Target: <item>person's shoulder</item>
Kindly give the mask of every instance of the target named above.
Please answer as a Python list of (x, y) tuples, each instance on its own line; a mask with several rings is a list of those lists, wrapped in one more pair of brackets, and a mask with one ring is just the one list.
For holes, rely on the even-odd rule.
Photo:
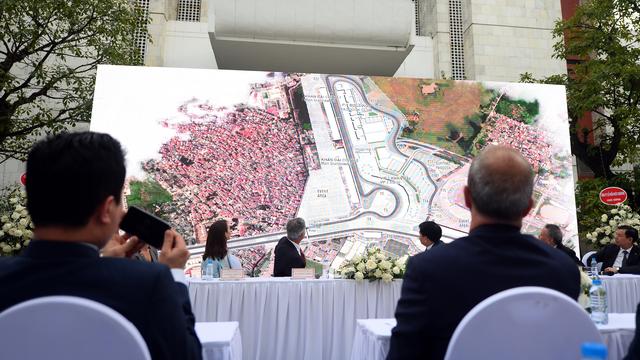
[(283, 245), (288, 241), (287, 237), (282, 237), (282, 239), (281, 237), (276, 245), (276, 247), (282, 246)]
[(465, 249), (467, 245), (469, 236), (467, 236), (456, 239), (449, 243), (442, 243), (442, 246), (433, 246), (430, 250), (416, 254), (409, 259), (411, 261), (414, 267), (426, 269), (433, 268), (437, 268), (443, 266), (447, 266), (458, 259), (460, 259), (460, 254), (465, 253)]
[(126, 271), (127, 276), (153, 276), (164, 273), (170, 273), (170, 269), (166, 265), (159, 263), (154, 263), (124, 258), (103, 257), (99, 259), (103, 267), (112, 268), (120, 272), (122, 271)]

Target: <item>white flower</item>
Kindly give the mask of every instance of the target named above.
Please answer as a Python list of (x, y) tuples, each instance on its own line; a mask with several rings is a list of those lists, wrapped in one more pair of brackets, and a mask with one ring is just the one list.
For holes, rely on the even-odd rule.
[(359, 263), (356, 267), (357, 271), (362, 272), (366, 269), (365, 263), (361, 263), (363, 262)]
[(12, 248), (10, 246), (6, 245), (2, 247), (2, 251), (5, 253), (8, 253), (12, 251)]
[(405, 255), (401, 257), (396, 261), (396, 265), (400, 267), (404, 267), (405, 266), (408, 259), (408, 255)]
[(590, 300), (589, 296), (583, 293), (582, 292), (579, 296), (578, 301), (580, 306), (584, 309), (590, 307)]
[(386, 256), (384, 254), (380, 253), (376, 254), (377, 261), (378, 260), (382, 260), (386, 259)]
[(352, 261), (352, 263), (356, 264), (362, 261), (362, 257), (358, 255), (357, 255), (353, 257), (351, 261)]
[(28, 240), (25, 240), (24, 244), (25, 246), (29, 245), (29, 244), (31, 240), (30, 239), (26, 239)]
[(15, 250), (19, 250), (21, 247), (21, 246), (19, 243), (15, 245), (14, 248)]
[(23, 234), (24, 233), (20, 230), (17, 229), (13, 230), (13, 234), (11, 234), (17, 237), (21, 237)]
[(618, 210), (617, 209), (613, 209), (609, 212), (612, 214), (617, 214), (618, 212)]
[(621, 214), (622, 216), (626, 215), (626, 211), (624, 210), (620, 210), (619, 214), (620, 212), (620, 216)]
[(608, 239), (604, 238), (605, 239), (600, 240), (600, 244), (605, 245), (608, 243)]
[(392, 274), (386, 273), (382, 275), (382, 280), (385, 282), (390, 282), (393, 278)]
[(380, 269), (376, 269), (373, 275), (377, 278), (381, 278), (382, 274), (382, 271)]
[(21, 205), (19, 203), (17, 206), (16, 204), (15, 211), (21, 212), (24, 209), (26, 208)]
[(364, 276), (362, 272), (356, 272), (354, 276), (354, 279), (359, 281), (364, 279)]
[(9, 201), (12, 204), (18, 203), (19, 199), (16, 197), (11, 197)]
[(603, 214), (601, 218), (601, 220), (603, 223), (607, 221), (608, 219), (607, 215), (605, 214)]
[(353, 266), (349, 266), (346, 270), (348, 271), (346, 272), (352, 273), (356, 272), (356, 270)]
[(13, 228), (13, 224), (11, 223), (5, 223), (2, 228), (2, 229), (4, 232), (8, 232), (9, 230)]
[(23, 219), (25, 218), (21, 219), (20, 219), (18, 223), (19, 223), (20, 226), (24, 227), (28, 225), (28, 223), (27, 219)]
[(376, 253), (376, 252), (378, 249), (374, 247), (372, 247), (367, 250), (367, 251), (369, 255), (371, 255), (375, 253)]
[(616, 221), (614, 220), (610, 220), (609, 223), (609, 225), (615, 227), (616, 225)]
[(372, 260), (368, 260), (366, 264), (366, 268), (369, 270), (373, 270), (377, 268), (377, 265), (375, 261)]
[(9, 221), (9, 216), (7, 215), (2, 215), (4, 216), (0, 217), (0, 221), (3, 223), (5, 223)]
[(394, 266), (396, 267), (393, 267), (392, 272), (397, 275), (398, 274), (400, 273), (400, 268), (398, 266)]
[(380, 269), (385, 270), (387, 270), (391, 268), (391, 263), (388, 261), (384, 260), (382, 261), (381, 261), (379, 265)]
[(12, 219), (15, 220), (19, 219), (21, 217), (21, 213), (16, 211), (14, 211), (11, 216)]
[(28, 216), (28, 212), (26, 208), (21, 211), (21, 215), (24, 217)]

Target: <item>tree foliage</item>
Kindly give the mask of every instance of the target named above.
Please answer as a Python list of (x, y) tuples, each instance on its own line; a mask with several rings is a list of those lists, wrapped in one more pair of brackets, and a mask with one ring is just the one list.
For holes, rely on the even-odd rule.
[[(556, 75), (542, 79), (535, 79), (529, 74), (522, 75), (522, 81), (561, 84), (566, 86), (570, 120), (571, 146), (573, 154), (592, 170), (596, 177), (611, 179), (614, 175), (611, 168), (624, 163), (638, 163), (640, 153), (638, 145), (640, 140), (640, 3), (636, 0), (591, 0), (580, 5), (572, 18), (557, 23), (554, 30), (554, 36), (557, 40), (554, 49), (554, 57), (561, 59), (567, 59), (571, 69), (569, 74)], [(578, 120), (586, 113), (594, 113), (593, 127), (589, 128), (582, 125)]]
[(134, 36), (146, 36), (147, 17), (128, 0), (0, 0), (0, 163), (10, 158), (24, 159), (33, 139), (39, 136), (59, 132), (80, 122), (88, 122), (90, 118), (96, 67), (100, 64), (138, 64), (140, 57), (134, 43)]

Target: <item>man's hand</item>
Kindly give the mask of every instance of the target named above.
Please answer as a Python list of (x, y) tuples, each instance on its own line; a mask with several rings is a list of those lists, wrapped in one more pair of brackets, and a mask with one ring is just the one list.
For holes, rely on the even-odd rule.
[(131, 257), (141, 249), (145, 244), (136, 237), (126, 234), (122, 236), (116, 233), (103, 248), (101, 251), (102, 256), (111, 257)]
[(171, 229), (165, 232), (163, 245), (159, 257), (159, 262), (164, 264), (173, 269), (184, 269), (186, 263), (190, 254), (187, 248), (184, 240), (177, 232)]
[(618, 269), (614, 267), (608, 267), (604, 269), (604, 272), (607, 273), (618, 273)]

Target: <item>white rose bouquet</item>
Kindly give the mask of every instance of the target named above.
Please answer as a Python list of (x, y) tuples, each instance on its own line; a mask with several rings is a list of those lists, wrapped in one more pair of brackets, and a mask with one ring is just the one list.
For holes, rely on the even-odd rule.
[(580, 271), (580, 283), (581, 291), (578, 300), (579, 303), (585, 310), (590, 311), (590, 296), (589, 292), (592, 284), (592, 280), (585, 272), (582, 268)]
[(389, 282), (396, 278), (403, 278), (406, 268), (406, 263), (408, 259), (408, 255), (398, 258), (392, 258), (384, 254), (379, 247), (372, 247), (367, 250), (366, 254), (354, 256), (351, 260), (344, 262), (338, 271), (343, 278), (349, 279), (362, 280), (367, 279), (372, 280), (381, 280), (385, 282)]
[(4, 190), (0, 199), (0, 256), (9, 256), (16, 255), (24, 247), (28, 245), (33, 235), (33, 224), (26, 208), (26, 192), (18, 186), (10, 186)]
[(618, 226), (625, 225), (631, 226), (637, 229), (640, 225), (640, 215), (632, 211), (632, 210), (628, 205), (622, 204), (612, 208), (611, 210), (604, 214), (602, 214), (600, 219), (601, 225), (592, 231), (585, 234), (588, 242), (592, 243), (598, 247), (602, 247), (615, 242), (615, 232)]

